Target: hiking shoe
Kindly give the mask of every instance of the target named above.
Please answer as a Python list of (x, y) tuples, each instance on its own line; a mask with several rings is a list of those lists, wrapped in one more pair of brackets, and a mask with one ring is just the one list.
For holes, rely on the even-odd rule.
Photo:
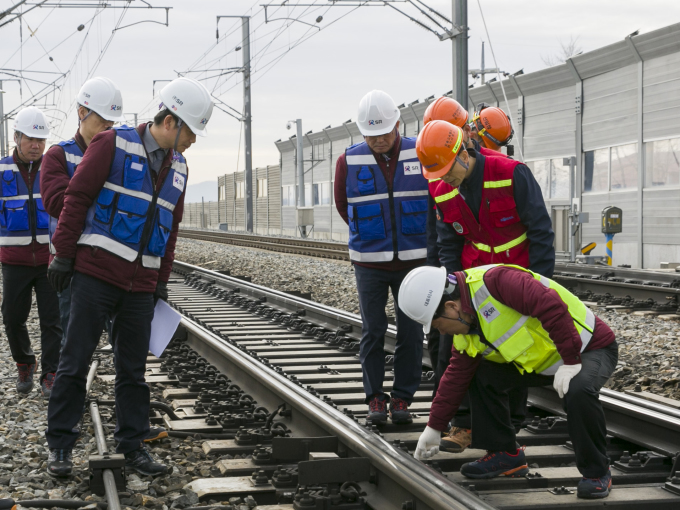
[(387, 420), (386, 401), (384, 395), (376, 395), (371, 398), (369, 402), (369, 412), (366, 419), (371, 421), (375, 425), (382, 425), (386, 424)]
[(41, 384), (41, 390), (43, 397), (49, 399), (51, 393), (55, 378), (56, 374), (54, 373), (49, 373), (45, 375), (45, 376)]
[(488, 451), (485, 456), (473, 462), (467, 463), (461, 467), (460, 472), (465, 476), (469, 478), (481, 479), (494, 478), (498, 476), (519, 477), (523, 476), (529, 472), (523, 449), (518, 449), (513, 453), (497, 451), (495, 452)]
[(390, 417), (393, 424), (409, 424), (413, 421), (410, 413), (408, 410), (408, 405), (406, 401), (399, 398), (393, 397), (390, 402)]
[(144, 440), (145, 443), (148, 443), (168, 437), (168, 432), (162, 427), (150, 427), (149, 431), (149, 435)]
[(470, 446), (471, 442), (471, 429), (467, 429), (458, 427), (452, 427), (448, 433), (440, 440), (440, 451), (452, 453), (460, 453)]
[(23, 394), (28, 394), (33, 388), (34, 384), (33, 380), (33, 376), (35, 372), (36, 364), (21, 364), (17, 363), (18, 375), (16, 383), (16, 389), (18, 393)]
[(577, 497), (587, 499), (596, 499), (608, 497), (612, 483), (612, 476), (609, 468), (606, 474), (599, 478), (588, 478), (584, 477), (578, 484), (577, 489)]
[(125, 453), (125, 465), (126, 469), (132, 469), (143, 475), (152, 476), (160, 475), (168, 473), (169, 469), (166, 465), (156, 462), (148, 451), (142, 446), (138, 449), (127, 453)]
[(72, 451), (69, 449), (57, 449), (51, 448), (49, 452), (46, 471), (51, 477), (67, 477), (71, 475), (73, 466), (72, 457)]

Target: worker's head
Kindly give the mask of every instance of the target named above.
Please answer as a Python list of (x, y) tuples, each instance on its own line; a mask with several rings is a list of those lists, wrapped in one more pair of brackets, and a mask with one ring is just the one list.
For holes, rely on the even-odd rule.
[[(207, 137), (207, 125), (211, 117), (214, 105), (209, 92), (202, 84), (190, 78), (181, 77), (172, 81), (160, 91), (161, 104), (159, 113), (154, 117), (154, 137), (162, 148), (172, 148), (176, 151), (182, 153), (196, 141), (196, 136)], [(163, 143), (156, 137), (156, 132), (160, 132)], [(168, 138), (174, 134), (174, 140), (168, 144)]]
[(432, 120), (426, 125), (417, 138), (416, 147), (416, 153), (423, 166), (423, 176), (429, 180), (441, 178), (445, 182), (455, 187), (459, 186), (468, 174), (470, 157), (464, 145), (464, 131), (459, 127), (447, 122), (439, 120)]
[[(473, 320), (472, 316), (462, 311), (458, 276), (454, 274), (448, 275), (445, 268), (437, 268), (425, 266), (412, 270), (405, 278), (400, 286), (398, 301), (400, 309), (410, 318), (423, 325), (423, 331), (427, 334), (432, 329), (437, 329), (444, 334), (466, 334), (469, 330)], [(459, 272), (460, 278), (464, 277)]]
[(393, 99), (386, 93), (380, 90), (372, 90), (361, 99), (358, 111), (357, 125), (367, 144), (374, 153), (381, 154), (389, 152), (394, 145), (398, 134), (400, 112)]
[(90, 140), (97, 134), (113, 126), (114, 122), (124, 122), (122, 96), (119, 89), (110, 79), (103, 77), (96, 77), (85, 82), (78, 92), (76, 99), (80, 133), (85, 140)]
[(470, 140), (471, 129), (468, 122), (469, 116), (467, 111), (460, 103), (453, 99), (445, 96), (442, 96), (429, 105), (424, 114), (423, 121), (423, 127), (433, 120), (439, 120), (448, 122), (462, 129), (463, 131), (463, 143), (467, 146)]
[(508, 145), (512, 138), (514, 133), (509, 117), (500, 108), (489, 106), (484, 103), (480, 103), (477, 107), (470, 125), (472, 138), (476, 139), (481, 145), (491, 150), (500, 151), (500, 147)]
[(50, 132), (48, 123), (44, 114), (36, 107), (31, 106), (20, 111), (15, 118), (13, 126), (14, 130), (14, 140), (16, 145), (18, 158), (22, 161), (26, 163), (39, 160), (44, 153), (46, 142)]

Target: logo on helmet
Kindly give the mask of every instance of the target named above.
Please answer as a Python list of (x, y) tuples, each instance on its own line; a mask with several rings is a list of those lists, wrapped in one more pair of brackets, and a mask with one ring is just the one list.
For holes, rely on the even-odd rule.
[(427, 294), (426, 299), (423, 306), (427, 307), (429, 304), (430, 303), (433, 292), (433, 291), (434, 290), (430, 289)]
[(174, 105), (170, 105), (172, 109), (172, 110), (176, 111), (178, 110), (176, 106)]
[(91, 96), (90, 94), (84, 92), (83, 95), (88, 98), (92, 97)]
[(179, 104), (181, 106), (183, 105), (183, 101), (176, 96), (173, 96), (173, 98), (177, 104)]
[(368, 125), (377, 125), (382, 124), (383, 121), (381, 120), (369, 120), (368, 123)]
[(89, 102), (87, 101), (83, 101), (84, 106), (85, 105), (89, 105)]
[(122, 106), (115, 105), (111, 105), (111, 111), (120, 111), (122, 108)]
[(207, 118), (203, 118), (202, 120), (201, 118), (200, 124), (205, 124), (203, 125), (207, 124)]
[(33, 125), (33, 128), (31, 129), (38, 130), (44, 130), (45, 128), (45, 126), (37, 125)]

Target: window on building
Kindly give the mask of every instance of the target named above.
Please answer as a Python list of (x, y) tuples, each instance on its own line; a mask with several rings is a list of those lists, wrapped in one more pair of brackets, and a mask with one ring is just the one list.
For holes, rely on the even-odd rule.
[(565, 158), (559, 158), (550, 160), (551, 165), (550, 186), (550, 198), (555, 199), (569, 199), (569, 193), (570, 167), (563, 164)]
[(550, 177), (550, 160), (538, 160), (525, 163), (532, 172), (541, 189), (544, 198), (549, 198), (549, 187), (548, 185)]
[(585, 152), (584, 161), (584, 178), (583, 191), (588, 192), (609, 191), (609, 148), (591, 151)]
[(287, 206), (291, 207), (296, 205), (295, 196), (295, 186), (291, 185), (282, 186), (282, 206)]
[(267, 187), (267, 179), (265, 178), (258, 178), (257, 181), (257, 197), (260, 198), (264, 198), (268, 196)]
[(218, 187), (219, 192), (218, 193), (218, 201), (224, 201), (226, 197), (226, 185), (223, 185)]
[(637, 188), (638, 172), (638, 147), (637, 143), (611, 147), (611, 161), (610, 165), (611, 173), (611, 190)]
[(242, 181), (238, 182), (236, 182), (236, 199), (243, 199), (245, 195), (245, 183)]
[(313, 203), (315, 206), (320, 205), (327, 205), (331, 203), (330, 194), (330, 182), (324, 182), (320, 183), (315, 183), (313, 189)]
[(656, 141), (646, 143), (646, 155), (645, 162), (646, 170), (645, 187), (670, 186), (676, 186), (680, 185), (680, 138)]

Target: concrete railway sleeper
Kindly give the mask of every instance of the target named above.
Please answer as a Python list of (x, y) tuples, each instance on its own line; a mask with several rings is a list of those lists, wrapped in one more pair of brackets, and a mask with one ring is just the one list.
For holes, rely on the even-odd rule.
[(359, 363), (351, 344), (358, 342), (358, 320), (356, 316), (220, 274), (177, 262), (170, 284), (170, 303), (184, 315), (177, 337), (160, 360), (150, 360), (147, 380), (165, 384), (164, 397), (171, 401), (176, 420), (167, 415), (162, 418), (170, 433), (233, 435), (233, 439), (203, 441), (202, 451), (224, 455), (217, 464), (222, 477), (195, 480), (188, 485), (204, 500), (226, 499), (229, 495), (250, 496), (263, 508), (376, 508), (549, 508), (605, 505), (612, 508), (627, 508), (643, 502), (650, 508), (674, 508), (680, 505), (680, 475), (672, 460), (680, 446), (680, 413), (662, 404), (607, 390), (601, 393), (611, 434), (609, 447), (615, 486), (610, 497), (601, 502), (577, 500), (573, 489), (580, 476), (575, 467), (559, 399), (552, 390), (540, 389), (530, 395), (532, 418), (517, 437), (524, 447), (531, 470), (527, 477), (469, 481), (457, 472), (462, 464), (478, 458), (482, 452), (471, 450), (458, 454), (442, 453), (427, 463), (416, 462), (411, 455), (429, 412), (428, 367), (424, 364), (423, 384), (411, 409), (415, 422), (406, 426), (387, 425), (379, 428), (366, 422)]

